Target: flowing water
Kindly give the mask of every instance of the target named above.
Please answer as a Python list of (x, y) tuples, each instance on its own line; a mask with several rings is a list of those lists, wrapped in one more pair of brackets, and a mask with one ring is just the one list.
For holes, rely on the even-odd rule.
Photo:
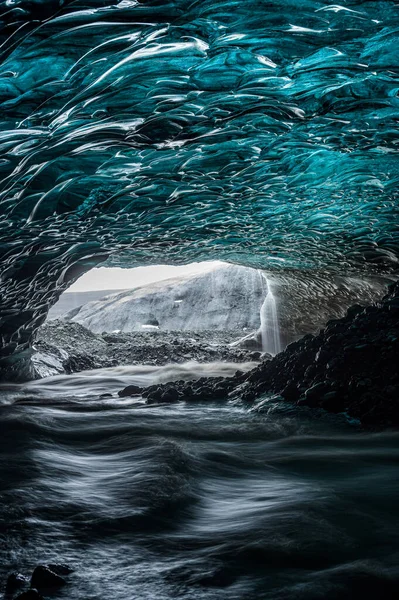
[[(1, 388), (1, 491), (0, 516), (1, 530), (0, 559), (2, 579), (12, 568), (28, 572), (38, 563), (62, 561), (76, 568), (60, 598), (85, 600), (174, 599), (271, 599), (298, 600), (372, 598), (396, 598), (399, 584), (398, 553), (399, 531), (398, 432), (363, 433), (342, 418), (296, 410), (271, 398), (253, 408), (231, 403), (213, 403), (146, 406), (139, 400), (118, 398), (115, 392), (126, 382), (144, 385), (170, 378), (196, 377), (204, 373), (228, 372), (234, 367), (218, 364), (200, 367), (193, 363), (181, 366), (119, 368), (44, 380), (24, 386), (11, 385)], [(113, 397), (99, 398), (102, 393), (112, 391)]]
[(278, 315), (276, 298), (273, 294), (270, 284), (262, 270), (258, 272), (264, 284), (265, 290), (265, 298), (260, 310), (260, 328), (262, 344), (262, 350), (274, 356), (279, 353), (282, 349), (279, 320)]

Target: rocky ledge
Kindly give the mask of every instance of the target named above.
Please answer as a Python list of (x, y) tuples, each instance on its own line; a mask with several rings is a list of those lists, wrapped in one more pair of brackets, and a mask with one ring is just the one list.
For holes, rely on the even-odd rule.
[(151, 387), (143, 391), (143, 396), (147, 398), (147, 402), (173, 402), (181, 400), (191, 400), (239, 398), (247, 402), (252, 402), (265, 394), (278, 394), (285, 400), (298, 405), (321, 408), (333, 413), (344, 413), (360, 421), (364, 426), (378, 429), (399, 426), (399, 283), (390, 285), (387, 295), (378, 303), (366, 308), (356, 305), (351, 307), (342, 319), (329, 321), (324, 329), (314, 336), (309, 335), (289, 345), (286, 350), (270, 360), (261, 362), (256, 368), (245, 374), (240, 372), (228, 379), (215, 378), (201, 379), (194, 383), (180, 382)]

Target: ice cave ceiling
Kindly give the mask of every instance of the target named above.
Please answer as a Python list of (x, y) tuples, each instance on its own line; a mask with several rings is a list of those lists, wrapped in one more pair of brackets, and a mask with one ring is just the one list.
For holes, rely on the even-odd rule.
[(399, 181), (399, 7), (396, 0), (342, 0), (339, 5), (326, 0), (142, 0), (72, 0), (10, 0), (0, 2), (0, 100), (1, 242), (0, 319), (3, 356), (24, 348), (52, 302), (77, 274), (109, 256), (112, 264), (185, 263), (195, 259), (224, 259), (267, 269), (372, 272), (397, 270), (399, 251), (398, 185)]

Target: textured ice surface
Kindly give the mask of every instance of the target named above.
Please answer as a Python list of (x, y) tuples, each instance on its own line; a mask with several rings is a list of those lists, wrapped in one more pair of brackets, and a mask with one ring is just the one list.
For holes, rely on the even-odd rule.
[(55, 298), (79, 274), (110, 255), (111, 264), (179, 263), (215, 258), (268, 269), (294, 269), (342, 272), (398, 268), (399, 12), (396, 0), (344, 0), (338, 5), (326, 0), (225, 0), (169, 1), (101, 0), (47, 1), (0, 1), (0, 169), (1, 255), (0, 312), (3, 356), (24, 349)]

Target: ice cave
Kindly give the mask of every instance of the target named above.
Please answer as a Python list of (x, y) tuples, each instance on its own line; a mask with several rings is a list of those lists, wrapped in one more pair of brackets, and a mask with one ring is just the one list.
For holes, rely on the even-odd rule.
[[(8, 600), (75, 597), (81, 600), (171, 599), (204, 600), (336, 600), (398, 597), (399, 488), (397, 482), (399, 402), (399, 10), (398, 0), (113, 0), (1, 0), (0, 5), (0, 387), (1, 432), (0, 583)], [(74, 308), (65, 321), (50, 321), (55, 304), (82, 275), (98, 267), (131, 269), (156, 265), (179, 266), (218, 260), (218, 270), (117, 293)]]

